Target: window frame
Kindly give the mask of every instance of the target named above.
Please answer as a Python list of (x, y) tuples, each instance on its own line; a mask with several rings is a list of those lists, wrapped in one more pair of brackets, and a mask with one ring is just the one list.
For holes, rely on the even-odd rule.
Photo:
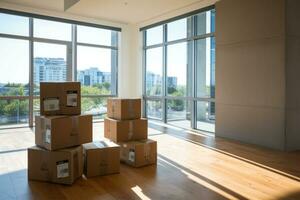
[[(168, 119), (167, 117), (168, 113), (167, 104), (168, 100), (182, 100), (188, 103), (191, 103), (191, 128), (198, 129), (197, 124), (197, 102), (215, 102), (215, 97), (197, 97), (196, 84), (196, 44), (197, 40), (202, 39), (211, 38), (215, 38), (215, 32), (206, 33), (201, 35), (197, 35), (196, 31), (197, 23), (197, 14), (213, 10), (215, 13), (215, 7), (214, 5), (194, 11), (160, 22), (141, 28), (140, 31), (142, 32), (143, 44), (142, 73), (143, 83), (142, 87), (143, 93), (143, 117), (147, 117), (150, 119), (159, 120), (155, 118), (148, 117), (147, 112), (147, 101), (162, 101), (162, 117), (161, 121), (168, 124)], [(186, 96), (176, 97), (168, 95), (167, 90), (167, 62), (168, 46), (173, 44), (184, 43), (185, 41), (187, 44), (187, 53), (191, 47), (192, 51), (192, 55), (187, 55), (187, 63), (191, 64), (192, 72), (192, 93), (193, 94), (189, 95), (187, 85), (186, 86)], [(158, 96), (151, 96), (147, 95), (147, 91), (146, 76), (147, 76), (146, 61), (147, 60), (146, 53), (148, 49), (156, 48), (161, 46), (163, 49), (163, 59), (162, 80), (163, 78), (162, 87), (162, 95)], [(182, 19), (187, 17), (187, 34), (186, 38), (169, 41), (167, 37), (168, 31), (168, 23)], [(161, 25), (163, 26), (163, 42), (159, 44), (151, 45), (147, 46), (147, 30)]]
[[(13, 125), (13, 127), (22, 127), (26, 126), (33, 127), (34, 123), (34, 105), (33, 101), (40, 98), (34, 94), (34, 42), (40, 42), (50, 44), (59, 44), (66, 45), (67, 49), (66, 63), (67, 67), (67, 81), (77, 81), (77, 45), (87, 46), (92, 47), (97, 47), (110, 49), (116, 51), (116, 60), (112, 68), (111, 75), (115, 80), (111, 82), (111, 95), (82, 95), (82, 97), (95, 98), (101, 98), (114, 97), (118, 96), (118, 70), (119, 48), (119, 40), (121, 32), (121, 28), (102, 25), (85, 22), (78, 21), (66, 19), (23, 12), (11, 10), (0, 8), (0, 13), (8, 14), (18, 16), (28, 17), (29, 21), (28, 25), (29, 29), (29, 36), (24, 36), (2, 33), (0, 33), (0, 38), (16, 39), (29, 41), (29, 96), (0, 96), (0, 100), (10, 100), (14, 99), (21, 100), (29, 100), (29, 123), (20, 125), (20, 124)], [(71, 24), (71, 41), (60, 40), (45, 38), (34, 37), (34, 19), (40, 19)], [(98, 45), (94, 44), (80, 43), (77, 42), (77, 25), (110, 30), (111, 31), (116, 31), (115, 37), (116, 43), (114, 46)], [(0, 128), (1, 129), (11, 125), (1, 125)]]

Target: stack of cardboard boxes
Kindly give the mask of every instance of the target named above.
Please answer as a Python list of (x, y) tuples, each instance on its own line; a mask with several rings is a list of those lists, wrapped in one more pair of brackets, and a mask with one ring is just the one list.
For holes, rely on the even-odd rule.
[[(45, 82), (40, 84), (40, 108), (41, 116), (35, 116), (35, 142), (37, 146), (28, 148), (28, 179), (35, 180), (46, 181), (65, 184), (71, 184), (84, 173), (88, 176), (102, 175), (112, 173), (119, 173), (120, 147), (112, 142), (104, 141), (96, 142), (92, 143), (93, 132), (92, 125), (92, 115), (81, 115), (81, 94), (79, 82), (61, 82), (49, 83)], [(94, 158), (94, 162), (90, 161)]]
[(104, 136), (114, 142), (118, 143), (121, 149), (120, 156), (121, 161), (127, 164), (135, 167), (139, 167), (151, 164), (155, 164), (157, 160), (157, 145), (156, 141), (148, 139), (148, 123), (147, 119), (141, 118), (141, 99), (131, 99), (109, 98), (107, 104), (107, 117), (104, 122)]
[(112, 174), (120, 172), (120, 160), (132, 166), (138, 167), (156, 163), (157, 155), (157, 146), (156, 141), (148, 139), (147, 126), (147, 120), (141, 118), (141, 99), (123, 99), (113, 98), (108, 100), (108, 118), (105, 119), (105, 137), (111, 140), (92, 142), (93, 134), (92, 115), (81, 115), (81, 94), (79, 82), (44, 82), (40, 84), (40, 109), (41, 115), (35, 117), (35, 140), (36, 146), (28, 148), (28, 179), (34, 180), (46, 181), (56, 183), (71, 184), (83, 174), (87, 177)]

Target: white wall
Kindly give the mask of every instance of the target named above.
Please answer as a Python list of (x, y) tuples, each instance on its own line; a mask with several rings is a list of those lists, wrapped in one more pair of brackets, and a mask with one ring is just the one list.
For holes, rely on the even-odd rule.
[(299, 150), (300, 148), (300, 88), (299, 90), (300, 82), (300, 23), (299, 25), (300, 14), (299, 10), (300, 6), (300, 0), (286, 0), (286, 146), (286, 150)]
[(216, 136), (224, 137), (269, 147), (283, 150), (285, 147), (285, 9), (285, 5), (284, 0), (253, 0), (249, 1), (233, 0), (222, 0), (216, 4)]

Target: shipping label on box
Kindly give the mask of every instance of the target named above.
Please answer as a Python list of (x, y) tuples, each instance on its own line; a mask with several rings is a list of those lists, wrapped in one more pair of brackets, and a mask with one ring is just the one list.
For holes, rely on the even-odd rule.
[(67, 91), (67, 106), (72, 107), (76, 107), (77, 105), (78, 93), (75, 89), (75, 91)]
[(44, 107), (44, 111), (58, 111), (59, 109), (59, 98), (45, 98), (43, 101)]
[(67, 160), (62, 160), (64, 161), (60, 161), (56, 162), (57, 170), (57, 178), (64, 178), (69, 176), (69, 161)]

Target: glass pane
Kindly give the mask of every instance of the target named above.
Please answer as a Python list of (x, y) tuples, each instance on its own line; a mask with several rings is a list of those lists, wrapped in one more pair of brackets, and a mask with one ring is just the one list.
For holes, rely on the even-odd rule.
[(163, 26), (161, 26), (163, 25), (159, 26), (146, 30), (146, 46), (147, 46), (163, 43)]
[(161, 95), (162, 93), (162, 73), (163, 57), (162, 46), (158, 48), (148, 49), (146, 52), (146, 91), (147, 95), (151, 96), (156, 95)]
[(191, 128), (191, 124), (190, 120), (191, 120), (190, 104), (188, 101), (177, 99), (173, 99), (175, 100), (167, 100), (167, 119), (168, 123), (169, 123), (176, 126), (186, 128)]
[(197, 15), (196, 16), (196, 33), (197, 35), (201, 35), (209, 33), (215, 32), (215, 10), (210, 10), (212, 11), (203, 12)]
[(34, 117), (33, 119), (35, 122), (35, 116), (39, 116), (40, 114), (40, 100), (38, 97), (37, 99), (33, 99), (33, 113)]
[(71, 27), (72, 25), (70, 24), (59, 22), (50, 21), (48, 20), (34, 19), (34, 37), (35, 37), (60, 40), (71, 41), (71, 32), (72, 34)]
[(215, 30), (215, 19), (216, 13), (214, 8), (212, 11), (211, 9), (211, 32), (213, 32), (214, 34)]
[(186, 38), (187, 36), (187, 19), (185, 18), (167, 24), (167, 35), (168, 41), (171, 41)]
[(215, 96), (215, 39), (213, 38), (208, 38), (204, 39), (201, 39), (196, 41), (196, 89), (197, 97), (205, 97), (214, 98)]
[(77, 48), (77, 80), (81, 82), (82, 91), (81, 92), (82, 94), (97, 95), (105, 95), (112, 94), (111, 89), (112, 91), (112, 80), (114, 80), (112, 70), (116, 69), (115, 68), (116, 58), (116, 51), (109, 49), (93, 47), (79, 46)]
[(172, 45), (169, 45), (167, 50), (167, 91), (168, 95), (175, 96), (186, 96), (187, 68), (187, 43), (185, 42), (183, 43), (176, 44)]
[(24, 17), (12, 15), (8, 14), (0, 13), (0, 33), (16, 35), (25, 36), (29, 36), (29, 19), (28, 17)]
[(67, 80), (67, 64), (66, 66), (67, 60), (66, 56), (67, 54), (67, 49), (66, 45), (62, 45), (45, 43), (34, 42), (34, 81), (34, 93), (35, 95), (39, 95), (39, 86), (40, 82), (68, 81)]
[(106, 117), (107, 109), (107, 98), (101, 97), (82, 97), (81, 100), (81, 105), (82, 113), (85, 114), (90, 114), (94, 115), (94, 119), (103, 119)]
[(117, 33), (118, 32), (105, 29), (102, 29), (93, 27), (81, 26), (77, 26), (77, 42), (84, 43), (101, 45), (112, 46), (117, 46), (116, 42), (117, 34)]
[(0, 125), (3, 126), (1, 125), (19, 124), (28, 123), (29, 119), (29, 100), (25, 99), (23, 100), (15, 99), (12, 99), (8, 100), (0, 100)]
[(4, 38), (0, 38), (0, 96), (25, 96), (29, 95), (29, 42), (25, 40), (11, 39)]
[(197, 129), (198, 129), (211, 132), (215, 132), (215, 103), (213, 102), (197, 102)]
[(162, 119), (162, 105), (161, 101), (157, 100), (153, 101), (148, 100), (147, 103), (147, 117), (150, 118), (158, 119)]

